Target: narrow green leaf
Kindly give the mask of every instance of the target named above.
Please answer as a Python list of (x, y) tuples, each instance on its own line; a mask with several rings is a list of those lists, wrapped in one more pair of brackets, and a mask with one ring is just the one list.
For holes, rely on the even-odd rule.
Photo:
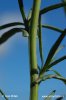
[(43, 81), (47, 81), (45, 80), (50, 79), (56, 75), (54, 74), (47, 74), (49, 75), (43, 75), (42, 77), (38, 76), (40, 77), (37, 79), (37, 83), (39, 83), (39, 84)]
[(29, 33), (25, 30), (22, 30), (22, 36), (25, 37), (29, 37)]
[(52, 96), (54, 96), (56, 91), (57, 90), (53, 90), (47, 97), (46, 96), (44, 100), (52, 100)]
[(39, 73), (41, 69), (40, 66), (36, 65), (38, 66)]
[(51, 70), (52, 67), (57, 64), (64, 60), (66, 60), (66, 56), (64, 56), (56, 60), (47, 66), (47, 70), (45, 71)]
[(48, 25), (42, 25), (42, 28), (46, 28), (49, 29), (62, 33), (64, 31), (56, 27)]
[(28, 20), (32, 19), (31, 18), (32, 13), (32, 9), (30, 9), (27, 19)]
[(47, 66), (50, 62), (52, 58), (56, 52), (60, 44), (66, 35), (66, 31), (64, 31), (59, 37), (51, 48), (49, 53), (45, 64), (47, 64)]
[(22, 15), (23, 20), (25, 23), (26, 18), (24, 10), (23, 0), (18, 0), (20, 11)]
[(62, 76), (60, 73), (55, 70), (51, 68), (48, 70), (51, 71), (55, 73), (56, 75), (61, 76)]
[(64, 60), (66, 60), (66, 56), (64, 56), (60, 58), (50, 64), (47, 68), (48, 69), (49, 69), (53, 66), (59, 63)]
[(25, 28), (26, 31), (29, 32), (28, 19), (27, 21), (24, 9), (23, 0), (18, 0), (18, 2), (21, 14), (24, 22)]
[(44, 14), (55, 9), (56, 9), (66, 6), (66, 3), (58, 3), (60, 4), (55, 4), (45, 8), (40, 11), (40, 15)]
[(38, 79), (38, 81), (39, 85), (42, 81), (46, 81), (48, 79), (52, 79), (52, 78), (60, 80), (65, 84), (66, 84), (66, 78), (63, 77), (56, 74), (47, 74), (49, 75), (44, 75), (44, 76)]
[(50, 79), (56, 75), (54, 74), (47, 74), (49, 75), (44, 75), (41, 79), (40, 77), (41, 81), (47, 81), (45, 80)]
[(56, 54), (66, 46), (62, 45), (60, 46), (59, 46), (54, 55), (54, 56), (58, 55)]
[(24, 29), (22, 28), (14, 28), (4, 33), (0, 38), (0, 45), (5, 42), (14, 35), (18, 32), (23, 32)]
[(8, 99), (5, 95), (1, 89), (0, 88), (0, 93), (4, 98), (5, 100), (9, 100)]
[(58, 53), (58, 52), (64, 48), (66, 46), (62, 45), (60, 46), (59, 46), (54, 55), (51, 61), (51, 62), (55, 61), (55, 57)]
[(54, 62), (56, 59), (54, 56), (53, 58), (52, 58), (50, 63)]
[(40, 75), (43, 74), (47, 69), (48, 71), (48, 65), (50, 64), (51, 60), (55, 53), (57, 49), (66, 35), (66, 30), (63, 31), (63, 32), (59, 37), (51, 48), (48, 55), (47, 59), (43, 68), (41, 69), (40, 74)]
[(66, 85), (66, 78), (64, 78), (60, 76), (57, 75), (52, 78), (54, 78), (60, 80)]
[(31, 18), (32, 14), (32, 9), (30, 9), (27, 19), (28, 21), (28, 25), (30, 29)]
[(55, 70), (52, 70), (56, 75), (61, 76), (61, 74)]
[[(66, 6), (64, 6), (64, 11), (66, 15)], [(66, 0), (62, 0), (63, 3), (66, 4)]]
[(6, 24), (0, 26), (0, 30), (11, 27), (18, 25), (22, 25), (20, 26), (24, 25), (24, 23), (18, 22), (15, 22)]
[(39, 16), (39, 30), (38, 34), (39, 44), (39, 48), (40, 56), (42, 64), (43, 67), (44, 61), (43, 56), (42, 43), (42, 38), (41, 25), (41, 16)]

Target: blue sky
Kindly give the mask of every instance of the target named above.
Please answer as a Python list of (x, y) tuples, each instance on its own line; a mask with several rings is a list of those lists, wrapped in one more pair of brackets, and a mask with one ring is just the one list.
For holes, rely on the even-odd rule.
[[(17, 34), (1, 46), (0, 47), (0, 89), (1, 89), (8, 95), (18, 95), (18, 98), (9, 98), (9, 100), (29, 100), (29, 91), (30, 93), (29, 86), (30, 81), (29, 70), (29, 54), (28, 43), (28, 39), (22, 37), (22, 33), (17, 33)], [(11, 22), (22, 21), (21, 15), (19, 10), (18, 1), (19, 0), (0, 0), (0, 25), (7, 24), (5, 23)], [(57, 90), (56, 95), (65, 95), (66, 91), (66, 86), (60, 81), (56, 81), (58, 80), (50, 79), (52, 80), (48, 80), (41, 84), (39, 88), (39, 100), (43, 100), (42, 95), (46, 95), (50, 93), (51, 91), (56, 89)], [(62, 8), (58, 9), (53, 11), (55, 12), (51, 12), (47, 13), (43, 16), (42, 17), (42, 22), (43, 24), (47, 24), (59, 27), (59, 28), (64, 29), (66, 26), (66, 20), (65, 15)], [(43, 29), (42, 32), (43, 46), (44, 56), (45, 60), (47, 56), (50, 49), (52, 45), (56, 40), (60, 34), (60, 33), (55, 32), (48, 29)], [(65, 77), (66, 75), (66, 61), (64, 61), (59, 64), (53, 67), (53, 68), (57, 70)], [(41, 9), (46, 6), (57, 3), (61, 2), (61, 0), (48, 0), (46, 1), (42, 0), (41, 5)], [(26, 15), (27, 15), (32, 5), (33, 0), (24, 0), (25, 9)], [(66, 55), (66, 47), (58, 53), (57, 58), (62, 57), (60, 56)], [(40, 65), (39, 53), (38, 46), (37, 44), (37, 56), (38, 64)], [(65, 37), (62, 43), (64, 45), (66, 45), (65, 42), (66, 42), (66, 38)], [(2, 30), (4, 31), (0, 31), (0, 35), (5, 31), (7, 30)]]

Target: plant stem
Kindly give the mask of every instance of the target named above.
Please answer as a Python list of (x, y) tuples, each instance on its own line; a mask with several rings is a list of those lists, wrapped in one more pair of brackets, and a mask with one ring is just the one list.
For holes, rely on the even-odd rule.
[(36, 41), (37, 29), (39, 14), (40, 6), (41, 0), (34, 0), (33, 5), (32, 15), (30, 29), (30, 35), (29, 39), (30, 53), (30, 84), (31, 82), (30, 91), (30, 100), (38, 100), (38, 84), (33, 84), (37, 78), (38, 77), (38, 73), (37, 68), (38, 70), (37, 63), (36, 50)]

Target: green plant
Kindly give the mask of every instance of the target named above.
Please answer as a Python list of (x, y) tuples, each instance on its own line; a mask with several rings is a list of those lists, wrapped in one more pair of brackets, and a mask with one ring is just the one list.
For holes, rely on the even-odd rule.
[[(13, 28), (3, 34), (0, 38), (0, 45), (1, 45), (14, 35), (18, 32), (22, 32), (24, 37), (28, 37), (29, 45), (29, 51), (30, 67), (30, 100), (38, 100), (38, 90), (39, 86), (42, 81), (46, 81), (48, 79), (54, 78), (60, 80), (64, 82), (65, 85), (66, 83), (66, 78), (62, 77), (63, 76), (59, 74), (56, 70), (52, 69), (53, 66), (59, 63), (64, 60), (66, 60), (66, 55), (65, 55), (62, 57), (58, 59), (53, 58), (55, 57), (55, 56), (58, 52), (60, 50), (64, 47), (60, 45), (62, 41), (66, 35), (66, 29), (62, 30), (58, 28), (48, 25), (42, 25), (41, 22), (42, 15), (46, 13), (55, 9), (57, 9), (61, 7), (64, 7), (65, 10), (66, 6), (66, 2), (61, 3), (53, 5), (50, 6), (40, 10), (41, 0), (33, 0), (33, 6), (29, 14), (28, 18), (26, 17), (24, 9), (23, 0), (18, 0), (18, 2), (21, 14), (23, 19), (23, 23), (19, 22), (16, 22), (10, 23), (0, 26), (0, 30), (2, 30), (6, 28), (8, 28), (12, 26), (14, 26), (21, 25), (25, 27), (23, 28)], [(42, 28), (46, 28), (59, 32), (60, 34), (59, 38), (58, 38), (51, 48), (49, 52), (48, 56), (45, 63), (44, 62), (43, 54), (42, 43), (42, 34), (41, 30)], [(39, 44), (39, 50), (41, 62), (42, 62), (41, 67), (37, 64), (36, 48), (36, 39), (38, 36)], [(48, 74), (46, 73), (50, 71), (52, 71), (55, 73), (53, 74)], [(48, 98), (46, 98), (46, 100), (51, 100)]]

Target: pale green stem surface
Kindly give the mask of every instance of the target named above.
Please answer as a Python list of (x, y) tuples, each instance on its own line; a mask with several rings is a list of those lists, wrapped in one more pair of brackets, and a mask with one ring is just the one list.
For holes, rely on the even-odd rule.
[(30, 27), (30, 33), (29, 42), (30, 46), (29, 44), (30, 48), (30, 71), (31, 71), (30, 75), (31, 81), (30, 94), (30, 100), (38, 100), (38, 84), (34, 84), (34, 86), (32, 86), (32, 83), (35, 82), (36, 78), (37, 80), (38, 74), (34, 73), (32, 74), (33, 71), (38, 69), (37, 62), (36, 49), (36, 42), (37, 28), (39, 16), (39, 12), (40, 8), (41, 0), (34, 0), (33, 5), (32, 15)]

